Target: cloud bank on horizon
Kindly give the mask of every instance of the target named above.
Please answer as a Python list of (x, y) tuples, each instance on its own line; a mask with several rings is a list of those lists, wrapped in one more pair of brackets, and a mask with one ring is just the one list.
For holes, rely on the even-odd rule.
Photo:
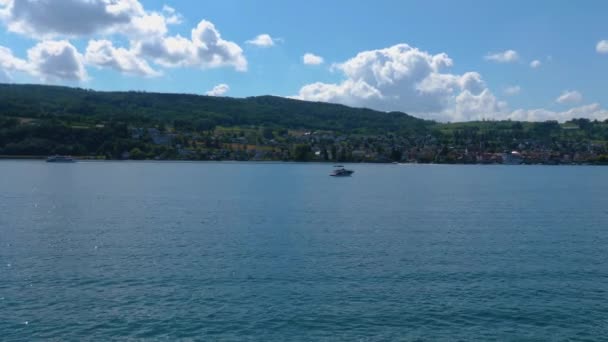
[[(407, 112), (416, 116), (442, 121), (503, 120), (515, 120), (536, 121), (555, 120), (564, 121), (569, 119), (582, 117), (601, 120), (608, 119), (608, 111), (603, 109), (597, 103), (568, 109), (560, 112), (543, 109), (524, 109), (510, 110), (507, 102), (499, 100), (487, 86), (480, 74), (474, 71), (458, 74), (450, 73), (449, 68), (453, 66), (453, 61), (446, 53), (432, 54), (406, 44), (400, 44), (384, 49), (365, 51), (342, 63), (334, 64), (334, 69), (341, 71), (345, 79), (340, 83), (314, 83), (303, 86), (295, 98), (314, 101), (332, 102), (391, 111), (407, 107)], [(503, 63), (513, 62), (519, 59), (518, 54), (511, 49), (502, 53), (487, 55), (485, 60)], [(571, 104), (581, 102), (583, 96), (577, 91), (566, 91), (555, 101), (561, 104)], [(507, 95), (515, 95), (521, 91), (521, 87), (513, 86), (504, 90)]]
[[(159, 11), (145, 8), (143, 0), (0, 0), (0, 20), (9, 35), (35, 42), (20, 56), (9, 46), (0, 45), (0, 82), (15, 82), (20, 75), (46, 83), (69, 84), (86, 84), (95, 80), (90, 70), (104, 70), (128, 77), (170, 80), (174, 69), (197, 70), (202, 76), (214, 69), (245, 75), (251, 66), (242, 45), (257, 48), (289, 49), (283, 40), (264, 33), (249, 32), (250, 39), (243, 39), (241, 44), (224, 37), (212, 21), (198, 18), (194, 26), (174, 8), (166, 4)], [(299, 91), (290, 97), (306, 100), (337, 103), (386, 111), (401, 111), (423, 118), (443, 121), (502, 120), (506, 119), (535, 121), (554, 120), (562, 121), (580, 117), (602, 120), (608, 119), (608, 111), (597, 102), (585, 103), (586, 99), (580, 91), (566, 88), (550, 102), (562, 109), (515, 109), (491, 90), (479, 70), (455, 72), (455, 62), (447, 52), (432, 52), (404, 43), (397, 43), (383, 48), (363, 50), (342, 61), (332, 61), (307, 51), (316, 50), (315, 46), (306, 46), (293, 63), (339, 77), (334, 81), (301, 83)], [(527, 59), (512, 46), (486, 52), (478, 61), (498, 68), (510, 65), (543, 70), (546, 66), (540, 58)], [(502, 95), (512, 100), (526, 91), (518, 83), (503, 86)], [(222, 97), (232, 88), (223, 81), (204, 94)], [(599, 55), (608, 54), (608, 40), (598, 39), (591, 48)], [(189, 34), (172, 33), (175, 27), (185, 23), (192, 25)]]

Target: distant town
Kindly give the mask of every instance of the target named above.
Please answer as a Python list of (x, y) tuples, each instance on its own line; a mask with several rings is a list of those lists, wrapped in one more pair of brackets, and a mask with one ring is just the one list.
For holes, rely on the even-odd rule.
[(83, 89), (34, 85), (0, 85), (0, 158), (45, 158), (51, 155), (69, 155), (82, 159), (121, 160), (202, 160), (400, 163), (479, 164), (608, 164), (608, 120), (573, 119), (566, 122), (548, 121), (540, 122), (486, 121), (443, 123), (420, 119), (401, 112), (382, 112), (327, 103), (300, 101), (281, 97), (265, 96), (240, 99), (178, 94), (163, 94), (139, 92), (99, 92)]
[[(452, 145), (443, 143), (436, 137), (429, 135), (415, 138), (401, 137), (393, 134), (381, 135), (340, 135), (330, 131), (284, 130), (275, 131), (263, 128), (218, 128), (211, 132), (201, 133), (177, 133), (171, 130), (151, 128), (130, 128), (131, 139), (162, 147), (145, 152), (138, 148), (122, 152), (121, 159), (155, 159), (259, 161), (315, 161), (319, 162), (420, 163), (465, 164), (543, 164), (547, 165), (568, 164), (600, 164), (608, 162), (605, 157), (608, 153), (606, 145), (587, 142), (564, 144), (554, 143), (547, 145), (541, 141), (529, 140), (515, 141), (511, 144), (502, 148), (492, 148), (476, 142), (461, 143)], [(573, 126), (566, 126), (566, 130), (578, 130)]]

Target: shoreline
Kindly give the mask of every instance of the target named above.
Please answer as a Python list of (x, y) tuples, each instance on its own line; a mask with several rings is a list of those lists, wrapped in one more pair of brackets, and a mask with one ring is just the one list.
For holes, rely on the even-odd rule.
[[(160, 160), (148, 159), (141, 160), (131, 159), (101, 159), (89, 157), (82, 157), (72, 156), (78, 162), (124, 162), (147, 163), (234, 163), (277, 164), (315, 164), (330, 165), (345, 164), (354, 165), (358, 164), (367, 165), (384, 165), (407, 166), (422, 165), (445, 166), (608, 166), (608, 164), (580, 163), (572, 163), (568, 164), (560, 163), (539, 163), (531, 164), (527, 163), (515, 164), (489, 163), (421, 163), (415, 162), (411, 163), (405, 162), (349, 162), (319, 161), (315, 160), (309, 161), (293, 161), (271, 160), (191, 160), (169, 159)], [(45, 162), (48, 156), (10, 156), (0, 155), (0, 161), (36, 161)]]

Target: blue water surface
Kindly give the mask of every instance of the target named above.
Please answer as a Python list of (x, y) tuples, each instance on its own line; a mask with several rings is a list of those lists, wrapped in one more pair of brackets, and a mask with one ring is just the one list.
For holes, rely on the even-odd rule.
[(339, 341), (453, 341), (464, 340), (537, 341), (600, 340), (608, 336), (608, 167), (386, 165), (347, 165), (357, 172), (350, 178), (328, 177), (332, 165), (283, 163), (80, 162), (73, 164), (51, 164), (35, 161), (0, 161), (0, 341), (71, 340)]

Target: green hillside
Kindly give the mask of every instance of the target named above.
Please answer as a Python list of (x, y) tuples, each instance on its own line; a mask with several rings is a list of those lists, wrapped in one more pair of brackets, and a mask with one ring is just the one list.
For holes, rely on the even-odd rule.
[(5, 85), (0, 85), (0, 115), (40, 118), (56, 118), (69, 120), (96, 121), (119, 120), (133, 122), (163, 122), (172, 124), (174, 120), (186, 120), (205, 129), (216, 126), (271, 126), (291, 128), (333, 130), (344, 132), (376, 133), (388, 131), (395, 132), (404, 132), (423, 129), (433, 123), (418, 119), (403, 113), (387, 113), (366, 109), (359, 109), (335, 104), (308, 102), (279, 97), (265, 96), (240, 99), (224, 97), (215, 97), (184, 94), (169, 94), (138, 92), (99, 92), (82, 89), (52, 86), (30, 85)]

